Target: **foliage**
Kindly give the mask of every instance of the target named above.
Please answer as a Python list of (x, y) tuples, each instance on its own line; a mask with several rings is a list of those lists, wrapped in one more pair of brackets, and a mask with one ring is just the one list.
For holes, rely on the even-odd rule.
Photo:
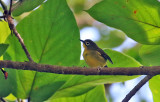
[[(143, 45), (140, 51), (140, 55), (141, 57), (144, 61), (145, 63), (146, 61), (145, 65), (152, 66), (158, 66), (160, 65), (159, 62), (160, 55), (159, 54), (160, 50), (160, 46), (158, 45)], [(160, 87), (159, 89), (160, 82), (158, 81), (160, 78), (160, 76), (158, 75), (154, 77), (149, 81), (149, 85), (153, 95), (154, 102), (158, 102), (159, 100), (158, 96), (160, 95)]]
[[(101, 22), (105, 23), (106, 25), (114, 27), (123, 31), (127, 34), (128, 37), (130, 37), (138, 42), (145, 44), (160, 44), (160, 40), (159, 35), (160, 37), (159, 28), (160, 24), (158, 23), (159, 19), (159, 10), (158, 5), (159, 7), (159, 2), (155, 0), (154, 1), (152, 0), (119, 0), (120, 1), (114, 0), (103, 0), (102, 2), (98, 3), (88, 10), (87, 11), (90, 15)], [(152, 16), (151, 14), (152, 12)]]
[[(112, 27), (117, 28), (116, 30), (112, 30), (108, 33), (104, 32), (100, 29), (101, 39), (96, 43), (102, 48), (109, 47), (111, 48), (119, 46), (124, 42), (126, 38), (125, 34), (136, 41), (140, 44), (131, 49), (123, 50), (126, 54), (109, 49), (103, 49), (112, 59), (114, 64), (106, 64), (110, 67), (138, 67), (144, 65), (148, 66), (159, 65), (160, 53), (159, 55), (160, 47), (159, 45), (160, 41), (160, 36), (159, 12), (160, 8), (158, 0), (146, 0), (103, 0), (86, 10), (86, 12), (91, 15), (94, 19)], [(80, 60), (80, 36), (78, 27), (73, 13), (67, 4), (66, 0), (33, 0), (20, 0), (14, 5), (13, 14), (14, 16), (18, 16), (26, 12), (30, 12), (30, 14), (22, 19), (17, 25), (16, 28), (21, 35), (28, 50), (35, 62), (46, 64), (64, 66), (86, 66), (85, 62)], [(2, 73), (0, 73), (0, 92), (0, 97), (6, 97), (10, 94), (14, 95), (13, 99), (17, 98), (20, 99), (25, 99), (30, 98), (33, 102), (37, 101), (39, 102), (43, 101), (52, 102), (68, 102), (72, 101), (77, 102), (107, 102), (103, 85), (109, 83), (122, 82), (138, 77), (136, 76), (94, 76), (72, 75), (63, 75), (30, 71), (9, 69), (5, 69), (9, 74), (9, 78), (5, 80)], [(28, 61), (28, 60), (21, 46), (15, 36), (9, 35), (11, 33), (6, 21), (0, 21), (0, 56), (3, 55), (0, 59), (16, 61)], [(149, 83), (153, 96), (155, 102), (158, 102), (159, 92), (159, 76), (155, 76)], [(81, 0), (78, 5), (78, 10), (73, 9), (78, 12), (85, 8), (85, 4), (84, 0)], [(11, 100), (11, 96), (7, 99)]]
[(1, 48), (0, 53), (0, 57), (4, 54), (9, 45), (7, 44), (0, 44), (0, 50)]
[(15, 16), (18, 16), (22, 14), (23, 13), (28, 12), (32, 10), (37, 7), (45, 1), (46, 0), (20, 0), (18, 1), (14, 4), (12, 8), (13, 8), (13, 12), (11, 13)]

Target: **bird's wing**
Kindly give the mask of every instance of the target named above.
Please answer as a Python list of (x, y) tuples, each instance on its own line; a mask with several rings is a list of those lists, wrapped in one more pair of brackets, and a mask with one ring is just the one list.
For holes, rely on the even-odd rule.
[(98, 49), (98, 51), (105, 60), (109, 60), (112, 65), (113, 63), (111, 59), (102, 49)]

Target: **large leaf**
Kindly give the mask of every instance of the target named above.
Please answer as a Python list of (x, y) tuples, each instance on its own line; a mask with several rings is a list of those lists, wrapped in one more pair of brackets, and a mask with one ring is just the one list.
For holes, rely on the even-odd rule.
[(124, 42), (126, 38), (124, 33), (121, 31), (117, 30), (114, 30), (110, 31), (107, 35), (107, 32), (103, 31), (104, 32), (100, 31), (101, 35), (101, 39), (96, 43), (101, 46), (98, 47), (103, 48), (111, 48), (119, 46)]
[[(143, 60), (145, 63), (145, 65), (156, 66), (160, 66), (160, 45), (143, 45), (140, 51), (140, 56)], [(160, 86), (159, 88), (160, 82), (160, 76), (158, 75), (154, 77), (149, 81), (149, 86), (152, 92), (153, 96), (154, 102), (159, 102), (160, 90)]]
[[(70, 66), (78, 64), (80, 57), (80, 48), (79, 35), (79, 31), (72, 13), (68, 7), (65, 0), (47, 0), (46, 3), (41, 6), (36, 10), (31, 13), (30, 15), (25, 18), (17, 25), (17, 29), (18, 31), (21, 35), (24, 40), (24, 42), (34, 61), (38, 63), (42, 63), (56, 65), (63, 65)], [(41, 73), (33, 71), (14, 70), (14, 73), (9, 73), (11, 78), (12, 78), (13, 92), (14, 95), (19, 98), (26, 98), (30, 97), (32, 101), (43, 101), (47, 99), (72, 76), (66, 76), (62, 75), (45, 73)], [(14, 61), (26, 61), (28, 60), (23, 50), (18, 41), (15, 37), (11, 36), (10, 35), (7, 42), (11, 44), (11, 45), (8, 50), (8, 53)]]
[[(86, 93), (82, 95), (75, 97), (68, 97), (55, 99), (53, 98), (52, 100), (52, 98), (48, 101), (46, 102), (107, 102), (104, 90), (104, 86), (102, 85), (100, 85), (98, 86)], [(78, 90), (80, 90), (79, 88)]]
[(81, 13), (82, 11), (83, 10), (84, 10), (86, 3), (86, 1), (84, 0), (67, 0), (67, 2), (72, 9), (73, 9), (74, 13)]
[(152, 92), (154, 102), (159, 102), (160, 90), (160, 86), (159, 88), (160, 84), (160, 81), (159, 83), (160, 77), (159, 75), (155, 76), (149, 81), (149, 86)]
[(159, 17), (160, 3), (156, 0), (103, 0), (102, 2), (98, 3), (91, 8), (87, 11), (91, 16), (97, 20), (106, 24), (106, 25), (114, 27), (121, 30), (127, 34), (127, 36), (128, 36), (137, 41), (144, 44), (160, 44), (160, 28)]
[(142, 45), (140, 44), (136, 44), (138, 45), (133, 46), (135, 47), (123, 49), (123, 52), (128, 55), (134, 58), (138, 61), (143, 64), (142, 61), (142, 60), (139, 54), (140, 49)]
[(2, 56), (8, 47), (10, 45), (6, 44), (0, 44), (0, 58)]
[[(9, 82), (10, 79), (6, 80), (5, 79), (3, 74), (0, 70), (0, 84), (1, 82), (0, 87), (0, 95), (1, 97), (5, 97), (5, 96), (9, 95), (10, 91), (11, 93), (10, 87), (11, 89), (11, 84)], [(6, 39), (10, 33), (10, 30), (7, 22), (3, 21), (0, 21), (0, 43), (4, 43)], [(8, 44), (0, 44), (0, 60), (4, 60), (3, 59), (2, 53), (3, 55), (4, 53), (8, 47)]]
[[(12, 86), (8, 83), (10, 82), (6, 80), (5, 79), (3, 74), (0, 69), (0, 83), (1, 81), (0, 88), (0, 96), (3, 97), (7, 96), (11, 91), (10, 92), (10, 88), (6, 88), (6, 85), (8, 87)], [(0, 57), (3, 55), (8, 47), (8, 44), (0, 44)]]
[(108, 62), (108, 66), (113, 67), (137, 67), (141, 66), (141, 64), (133, 58), (123, 53), (120, 53), (120, 52), (108, 49), (104, 49), (104, 50), (111, 58), (113, 62), (113, 64), (109, 63), (109, 60)]
[(46, 0), (19, 0), (19, 1), (15, 3), (12, 7), (13, 11), (12, 13), (14, 16), (18, 16), (23, 13), (26, 12), (28, 12), (32, 10), (44, 2)]
[(9, 34), (11, 33), (7, 22), (3, 21), (0, 21), (0, 43), (4, 43)]
[(147, 65), (158, 66), (160, 65), (160, 45), (143, 45), (141, 48), (139, 54), (140, 52), (140, 57), (142, 58), (143, 62), (146, 62), (143, 64)]

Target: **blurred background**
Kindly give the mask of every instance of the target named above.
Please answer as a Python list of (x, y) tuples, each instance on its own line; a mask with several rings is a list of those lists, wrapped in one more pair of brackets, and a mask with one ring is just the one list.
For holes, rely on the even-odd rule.
[[(119, 30), (108, 26), (95, 20), (87, 13), (84, 11), (86, 10), (93, 6), (95, 4), (101, 1), (102, 0), (67, 0), (69, 6), (72, 11), (73, 12), (77, 22), (80, 32), (80, 37), (82, 40), (89, 39), (93, 40), (100, 48), (109, 48), (117, 51), (122, 52), (134, 58), (142, 64), (144, 63), (141, 59), (138, 52), (141, 46), (141, 44), (140, 44), (126, 36), (123, 32)], [(145, 77), (143, 76), (140, 77), (132, 80), (127, 81), (123, 83), (106, 84), (105, 86), (106, 96), (108, 101), (111, 102), (119, 102), (124, 98), (126, 94), (128, 94), (131, 89), (142, 79)], [(153, 98), (152, 95), (147, 82), (147, 84), (144, 85), (129, 102), (153, 102)], [(15, 18), (16, 20), (17, 23), (31, 12), (27, 12)], [(3, 0), (5, 3), (9, 4), (8, 1), (9, 0)], [(82, 54), (81, 56), (81, 60), (83, 60)], [(2, 11), (2, 8), (0, 8), (0, 11)], [(0, 15), (2, 15), (2, 12), (0, 12)], [(82, 53), (83, 51), (83, 46), (82, 48)]]

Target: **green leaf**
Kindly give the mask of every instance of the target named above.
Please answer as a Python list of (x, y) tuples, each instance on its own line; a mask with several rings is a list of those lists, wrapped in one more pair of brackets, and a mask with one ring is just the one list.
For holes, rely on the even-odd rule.
[(140, 57), (142, 58), (143, 62), (146, 62), (143, 64), (147, 65), (158, 66), (160, 65), (159, 61), (160, 63), (160, 45), (143, 45), (141, 48), (139, 54), (140, 52)]
[(124, 53), (134, 58), (141, 63), (142, 63), (142, 60), (139, 54), (139, 52), (142, 46), (141, 44), (138, 44), (133, 47), (128, 49), (127, 48), (123, 50)]
[[(145, 65), (156, 66), (160, 66), (160, 53), (159, 55), (160, 51), (160, 45), (143, 45), (141, 49), (140, 50), (140, 56), (143, 60), (144, 63), (145, 61)], [(159, 89), (160, 81), (159, 83), (160, 77), (159, 75), (155, 76), (149, 81), (149, 86), (152, 92), (154, 102), (159, 102), (160, 88)]]
[(119, 46), (124, 42), (125, 38), (126, 38), (124, 33), (121, 31), (117, 30), (113, 30), (108, 33), (110, 34), (105, 34), (105, 32), (100, 31), (101, 35), (101, 39), (97, 42), (96, 42), (99, 46), (101, 48), (111, 48)]
[(9, 34), (11, 33), (7, 22), (3, 21), (0, 21), (0, 43), (4, 43)]
[(14, 102), (18, 99), (16, 97), (11, 94), (9, 94), (6, 98), (5, 96), (5, 100), (8, 102)]
[(98, 3), (88, 10), (87, 11), (92, 17), (101, 22), (106, 24), (107, 25), (121, 30), (127, 34), (127, 36), (135, 40), (140, 43), (147, 44), (160, 44), (160, 29), (159, 17), (160, 3), (156, 0), (103, 0), (102, 2)]
[[(76, 22), (72, 13), (67, 5), (66, 1), (64, 0), (47, 0), (44, 4), (34, 11), (20, 22), (19, 23), (16, 28), (21, 35), (28, 50), (32, 57), (34, 61), (38, 63), (42, 63), (54, 65), (58, 65), (71, 66), (75, 65), (79, 63), (80, 55), (80, 45), (79, 36), (80, 36), (78, 28)], [(66, 81), (70, 79), (71, 76), (67, 76), (49, 73), (43, 73), (32, 71), (13, 70), (16, 72), (12, 73), (9, 73), (12, 78), (12, 82), (11, 82), (14, 87), (12, 90), (13, 95), (14, 95), (18, 98), (22, 98), (22, 99), (30, 97), (32, 101), (43, 101), (47, 99), (59, 89)], [(13, 61), (28, 61), (28, 60), (23, 50), (18, 41), (14, 36), (10, 36), (7, 42), (11, 45), (8, 50), (9, 55)]]
[[(69, 97), (54, 99), (50, 98), (47, 102), (107, 102), (105, 94), (105, 90), (104, 92), (105, 89), (103, 85), (100, 85), (98, 86), (84, 94), (76, 97)], [(80, 90), (79, 88), (78, 90)]]
[(104, 49), (104, 50), (111, 58), (113, 62), (113, 64), (111, 64), (108, 60), (108, 64), (106, 64), (110, 67), (137, 67), (141, 66), (141, 64), (133, 58), (123, 53), (120, 53), (120, 52), (109, 49)]
[(37, 7), (45, 1), (46, 0), (20, 0), (17, 2), (12, 6), (13, 10), (12, 14), (15, 16), (18, 16), (25, 12), (28, 12), (32, 10)]
[[(0, 95), (1, 97), (5, 97), (9, 95), (12, 91), (13, 88), (15, 88), (13, 84), (14, 83), (10, 83), (12, 82), (12, 77), (14, 74), (11, 75), (11, 73), (15, 73), (11, 70), (6, 69), (4, 70), (8, 72), (8, 77), (6, 81), (2, 72), (0, 72), (0, 84), (1, 82), (0, 87)], [(16, 81), (15, 79), (14, 81)]]
[(2, 56), (7, 49), (9, 45), (7, 44), (0, 44), (0, 58)]
[(149, 86), (152, 92), (154, 102), (159, 102), (160, 90), (160, 86), (159, 88), (160, 84), (160, 81), (159, 83), (160, 77), (159, 75), (155, 76), (149, 81)]
[[(5, 80), (4, 75), (1, 71), (0, 69), (0, 83), (1, 81), (0, 88), (0, 96), (2, 97), (6, 97), (8, 95), (10, 94), (8, 93), (12, 92), (10, 90), (10, 86), (9, 81)], [(6, 51), (9, 45), (7, 44), (0, 44), (0, 56), (2, 56)], [(6, 88), (7, 87), (9, 88)]]
[(75, 14), (76, 12), (77, 14), (82, 12), (84, 10), (86, 3), (86, 1), (84, 0), (73, 0), (75, 1), (71, 0), (67, 0), (67, 2), (73, 10)]
[[(3, 21), (0, 21), (0, 57), (1, 55), (0, 59), (3, 60), (3, 56), (2, 56), (6, 51), (9, 45), (7, 44), (3, 44), (10, 33), (10, 30), (7, 22)], [(1, 82), (0, 87), (0, 95), (1, 97), (5, 97), (9, 95), (10, 92), (11, 94), (11, 90), (10, 90), (12, 86), (11, 85), (9, 82), (10, 78), (9, 77), (6, 81), (3, 74), (0, 70), (0, 84)], [(5, 70), (8, 72), (6, 69)]]

